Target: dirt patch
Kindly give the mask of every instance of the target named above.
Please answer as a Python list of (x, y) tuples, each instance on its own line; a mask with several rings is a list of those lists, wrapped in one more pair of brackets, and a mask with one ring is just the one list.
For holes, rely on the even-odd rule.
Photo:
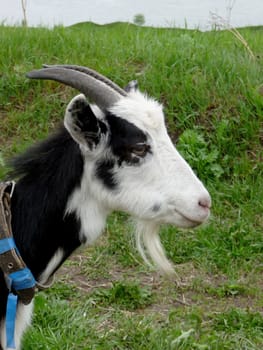
[[(156, 272), (147, 271), (139, 272), (135, 269), (129, 268), (123, 268), (119, 266), (110, 264), (109, 267), (109, 273), (107, 277), (101, 277), (91, 278), (81, 272), (81, 266), (85, 258), (81, 255), (75, 255), (69, 262), (61, 268), (57, 276), (58, 280), (72, 285), (85, 295), (87, 295), (99, 288), (112, 288), (113, 282), (123, 280), (124, 276), (126, 281), (139, 283), (142, 287), (146, 287), (150, 288), (155, 296), (154, 303), (140, 311), (146, 313), (157, 313), (162, 316), (168, 315), (171, 310), (175, 308), (191, 308), (195, 307), (200, 308), (205, 312), (220, 312), (228, 310), (235, 307), (240, 308), (254, 312), (263, 312), (262, 282), (258, 277), (258, 281), (254, 276), (249, 275), (232, 285), (225, 275), (211, 275), (189, 263), (176, 266), (177, 278), (167, 278)], [(253, 288), (244, 288), (249, 285), (250, 287), (253, 279)]]

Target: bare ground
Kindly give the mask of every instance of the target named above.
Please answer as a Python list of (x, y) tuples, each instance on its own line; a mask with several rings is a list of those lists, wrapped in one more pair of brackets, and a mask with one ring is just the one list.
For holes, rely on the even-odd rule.
[(235, 284), (231, 284), (226, 276), (209, 274), (196, 267), (191, 263), (176, 265), (177, 277), (169, 278), (162, 276), (158, 272), (147, 271), (139, 272), (131, 268), (123, 268), (118, 265), (110, 263), (108, 267), (108, 276), (103, 276), (89, 277), (87, 272), (85, 274), (80, 270), (86, 256), (79, 254), (71, 258), (69, 262), (61, 268), (57, 276), (57, 280), (69, 284), (73, 285), (80, 291), (83, 296), (87, 296), (93, 292), (98, 288), (111, 288), (114, 281), (121, 281), (125, 275), (125, 281), (138, 282), (142, 286), (149, 287), (156, 296), (156, 301), (145, 309), (143, 309), (143, 313), (153, 313), (157, 312), (165, 317), (172, 308), (186, 308), (197, 307), (208, 312), (223, 312), (235, 307), (254, 312), (261, 312), (263, 315), (263, 279), (253, 273), (248, 274), (240, 278)]

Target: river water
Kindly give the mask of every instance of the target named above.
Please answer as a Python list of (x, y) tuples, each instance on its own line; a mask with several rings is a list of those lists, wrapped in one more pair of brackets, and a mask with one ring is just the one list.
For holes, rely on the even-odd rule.
[[(80, 22), (91, 21), (102, 24), (118, 21), (126, 21), (133, 22), (135, 14), (143, 14), (145, 19), (145, 25), (162, 27), (166, 26), (196, 28), (203, 30), (211, 29), (213, 25), (211, 17), (211, 12), (217, 14), (236, 27), (251, 25), (263, 25), (263, 0), (54, 0), (50, 1), (44, 0), (24, 0), (26, 3), (26, 14), (28, 25), (33, 26), (46, 26), (63, 25), (65, 26)], [(21, 23), (23, 16), (21, 1), (17, 0), (0, 0), (0, 22), (7, 24), (17, 24)]]

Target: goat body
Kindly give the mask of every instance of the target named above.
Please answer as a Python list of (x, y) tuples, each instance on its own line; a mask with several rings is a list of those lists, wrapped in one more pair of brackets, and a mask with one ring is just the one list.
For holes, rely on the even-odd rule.
[[(65, 114), (64, 125), (52, 136), (31, 148), (24, 154), (15, 158), (13, 162), (13, 175), (19, 179), (12, 197), (12, 226), (14, 238), (21, 255), (37, 281), (44, 283), (79, 246), (92, 243), (103, 232), (108, 214), (114, 210), (123, 210), (133, 216), (137, 222), (137, 241), (139, 250), (146, 260), (141, 240), (148, 249), (149, 255), (162, 270), (171, 270), (171, 266), (164, 254), (159, 239), (158, 230), (161, 223), (170, 223), (182, 227), (193, 227), (208, 219), (211, 202), (209, 194), (188, 165), (175, 149), (166, 131), (161, 105), (139, 92), (135, 83), (127, 87), (127, 95), (123, 96), (107, 109), (103, 109), (96, 105), (88, 105), (85, 95), (77, 95), (69, 104)], [(0, 271), (0, 343), (5, 350), (5, 317), (8, 292), (2, 272)], [(32, 304), (27, 306), (19, 304), (16, 325), (16, 343), (19, 350), (23, 331), (31, 320)]]

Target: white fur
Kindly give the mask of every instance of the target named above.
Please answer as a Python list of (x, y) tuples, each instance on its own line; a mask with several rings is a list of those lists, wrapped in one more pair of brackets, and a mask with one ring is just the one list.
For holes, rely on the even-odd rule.
[(151, 259), (159, 268), (162, 272), (167, 273), (173, 273), (174, 271), (172, 264), (170, 263), (165, 254), (160, 241), (159, 232), (159, 225), (155, 223), (150, 221), (146, 221), (138, 220), (136, 224), (136, 242), (137, 248), (142, 257), (147, 264), (151, 266), (152, 265), (145, 253), (144, 247), (146, 247)]
[[(132, 123), (146, 133), (152, 151), (135, 166), (129, 164), (115, 165), (114, 174), (118, 184), (117, 189), (109, 190), (95, 175), (96, 161), (103, 157), (113, 157), (106, 145), (106, 139), (102, 140), (96, 149), (89, 150), (80, 142), (85, 162), (84, 174), (80, 188), (74, 192), (68, 203), (67, 212), (76, 212), (81, 222), (81, 232), (89, 243), (94, 241), (101, 233), (105, 225), (107, 215), (114, 210), (122, 210), (128, 212), (138, 221), (137, 230), (137, 246), (143, 257), (147, 260), (143, 250), (143, 246), (147, 247), (149, 255), (156, 264), (163, 270), (170, 272), (171, 266), (166, 257), (157, 234), (160, 224), (165, 223), (174, 224), (180, 227), (193, 227), (203, 222), (208, 218), (211, 200), (207, 191), (190, 167), (177, 151), (169, 138), (165, 125), (162, 106), (157, 102), (137, 91), (131, 91), (127, 97), (123, 97), (110, 109), (111, 113)], [(84, 99), (84, 95), (79, 95), (72, 100), (67, 109), (65, 124), (71, 133), (70, 108), (77, 98)], [(92, 110), (101, 121), (105, 118), (101, 110), (93, 105)], [(74, 129), (72, 133), (77, 141), (82, 136), (74, 136)]]
[(66, 213), (70, 213), (74, 212), (80, 220), (81, 226), (81, 239), (85, 241), (86, 244), (92, 244), (99, 236), (102, 232), (104, 228), (106, 223), (106, 219), (109, 211), (102, 201), (98, 199), (100, 193), (96, 193), (92, 190), (93, 176), (93, 168), (89, 162), (86, 162), (84, 168), (84, 176), (83, 176), (80, 188), (76, 189), (71, 196), (67, 204)]
[(59, 265), (61, 262), (63, 258), (64, 254), (63, 250), (60, 248), (59, 248), (49, 262), (45, 269), (41, 274), (38, 281), (41, 284), (45, 284), (48, 280), (49, 278)]
[(164, 129), (164, 120), (163, 109), (162, 105), (153, 99), (147, 96), (137, 90), (129, 93), (127, 97), (121, 99), (110, 109), (111, 113), (124, 119), (125, 119), (134, 124), (141, 129), (145, 131), (154, 130), (158, 131), (160, 128)]

